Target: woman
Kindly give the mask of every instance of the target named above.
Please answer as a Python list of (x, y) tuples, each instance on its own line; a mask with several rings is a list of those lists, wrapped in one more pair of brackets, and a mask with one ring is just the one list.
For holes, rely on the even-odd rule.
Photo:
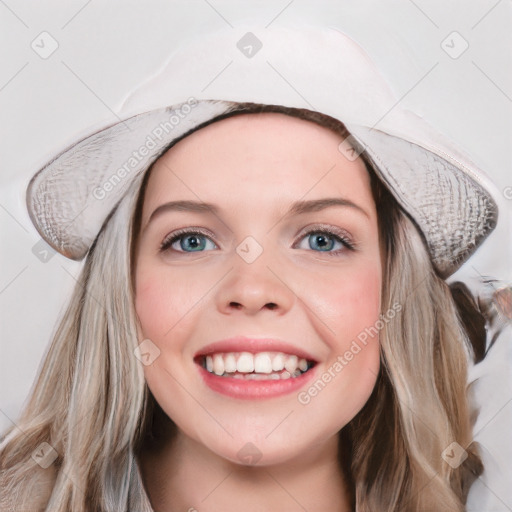
[[(33, 221), (47, 241), (64, 254), (77, 259), (87, 254), (80, 281), (53, 341), (32, 397), (17, 425), (5, 435), (0, 446), (4, 501), (8, 506), (47, 510), (230, 510), (245, 497), (244, 509), (315, 510), (463, 510), (469, 486), (483, 468), (471, 437), (470, 413), (465, 389), (467, 364), (475, 336), (444, 280), (462, 264), (494, 228), (497, 212), (490, 193), (450, 158), (383, 131), (346, 126), (335, 116), (290, 106), (224, 102), (201, 99), (181, 103), (170, 112), (180, 120), (157, 143), (155, 131), (170, 111), (154, 111), (136, 116), (81, 141), (46, 166), (31, 182), (28, 198)], [(458, 210), (446, 185), (456, 178), (474, 207)], [(416, 186), (429, 180), (437, 169), (437, 192)], [(353, 50), (352, 42), (336, 37), (332, 44)], [(71, 186), (82, 172), (86, 185)]]

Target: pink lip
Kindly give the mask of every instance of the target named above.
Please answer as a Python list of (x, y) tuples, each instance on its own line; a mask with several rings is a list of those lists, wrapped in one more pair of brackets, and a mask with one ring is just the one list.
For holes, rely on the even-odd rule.
[(282, 380), (243, 380), (230, 377), (222, 377), (211, 373), (199, 365), (198, 368), (201, 376), (208, 387), (214, 391), (233, 398), (244, 399), (260, 399), (271, 398), (297, 391), (308, 383), (313, 378), (316, 373), (316, 367), (312, 368), (305, 373), (297, 377), (292, 377)]
[(214, 342), (204, 347), (196, 353), (195, 358), (215, 353), (242, 352), (256, 353), (269, 351), (280, 352), (297, 356), (306, 360), (316, 362), (316, 360), (312, 355), (301, 349), (289, 343), (280, 340), (269, 338), (250, 338), (242, 335)]

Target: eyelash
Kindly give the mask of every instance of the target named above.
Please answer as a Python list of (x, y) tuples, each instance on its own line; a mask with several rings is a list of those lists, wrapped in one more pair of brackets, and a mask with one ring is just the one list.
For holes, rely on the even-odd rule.
[[(211, 234), (198, 229), (193, 229), (185, 228), (176, 231), (167, 236), (163, 241), (160, 247), (160, 251), (164, 252), (170, 248), (174, 242), (178, 240), (185, 235), (201, 235), (209, 238), (213, 238)], [(185, 252), (183, 251), (176, 251), (179, 252)]]
[[(318, 226), (310, 229), (302, 234), (299, 240), (301, 240), (311, 234), (326, 234), (343, 244), (346, 249), (339, 249), (335, 251), (313, 251), (333, 256), (337, 256), (346, 250), (354, 251), (356, 249), (356, 245), (347, 235), (344, 231), (325, 226)], [(160, 245), (160, 252), (164, 252), (169, 250), (173, 243), (181, 238), (185, 235), (200, 235), (211, 239), (213, 237), (210, 232), (206, 232), (200, 229), (194, 229), (184, 228), (174, 232), (166, 237)], [(187, 254), (187, 251), (174, 251)]]

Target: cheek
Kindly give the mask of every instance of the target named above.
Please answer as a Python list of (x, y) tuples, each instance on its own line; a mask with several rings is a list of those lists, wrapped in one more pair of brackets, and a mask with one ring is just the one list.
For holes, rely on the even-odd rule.
[(332, 330), (325, 338), (330, 347), (330, 355), (324, 363), (317, 379), (298, 396), (299, 402), (306, 406), (305, 410), (310, 417), (326, 416), (326, 422), (336, 431), (345, 426), (361, 410), (373, 391), (379, 371), (380, 362), (379, 331), (375, 328), (380, 316), (381, 276), (381, 268), (377, 265), (361, 265), (360, 269), (355, 266), (345, 273), (341, 273), (330, 280), (329, 285), (317, 290), (315, 307), (322, 307), (324, 323)]
[(203, 300), (211, 287), (211, 276), (206, 272), (193, 272), (180, 269), (171, 271), (166, 265), (145, 264), (143, 260), (136, 272), (135, 291), (135, 307), (144, 336), (153, 340), (163, 348), (168, 340), (174, 340), (174, 345), (178, 345), (189, 336), (189, 331), (193, 328), (194, 320), (202, 308)]
[(380, 362), (379, 330), (378, 328), (381, 311), (381, 267), (369, 267), (352, 275), (351, 279), (345, 279), (345, 285), (335, 298), (341, 306), (339, 310), (336, 325), (337, 338), (336, 349), (336, 359), (342, 366), (343, 377), (339, 382), (344, 397), (350, 389), (349, 412), (349, 417), (355, 416), (367, 401), (374, 387), (379, 370)]
[(145, 337), (152, 338), (162, 334), (164, 324), (171, 319), (166, 317), (174, 310), (167, 302), (169, 298), (165, 288), (162, 283), (150, 276), (145, 276), (138, 279), (135, 294), (135, 308)]
[[(349, 271), (333, 278), (318, 296), (321, 310), (325, 313), (326, 323), (334, 332), (337, 339), (346, 341), (355, 337), (366, 328), (373, 326), (379, 317), (381, 304), (381, 268), (375, 265), (358, 268), (353, 268)], [(325, 289), (328, 293), (323, 293)]]
[(191, 297), (190, 286), (182, 286), (178, 276), (174, 275), (172, 280), (170, 275), (163, 270), (154, 269), (148, 270), (142, 268), (136, 273), (135, 307), (144, 335), (156, 341), (162, 341), (172, 328), (183, 318), (190, 307)]
[[(191, 297), (190, 287), (183, 286), (176, 273), (171, 273), (155, 266), (148, 268), (141, 267), (136, 274), (135, 297), (135, 307), (140, 325), (140, 335), (142, 339), (149, 339), (160, 351), (158, 356), (151, 365), (144, 366), (144, 373), (148, 386), (158, 402), (172, 418), (177, 414), (176, 406), (183, 407), (183, 397), (174, 379), (169, 377), (169, 370), (180, 382), (183, 378), (183, 368), (176, 364), (181, 360), (188, 336), (193, 315), (189, 314), (194, 302), (194, 297)], [(172, 390), (173, 400), (168, 399)]]

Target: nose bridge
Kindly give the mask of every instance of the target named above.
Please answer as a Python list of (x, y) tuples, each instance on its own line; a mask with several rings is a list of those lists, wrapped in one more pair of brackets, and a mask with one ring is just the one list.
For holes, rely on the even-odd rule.
[(252, 236), (248, 236), (237, 245), (231, 257), (231, 271), (221, 286), (217, 298), (219, 309), (224, 312), (235, 310), (243, 310), (248, 313), (255, 313), (263, 308), (277, 310), (282, 313), (290, 309), (295, 299), (294, 293), (286, 282), (284, 274), (284, 264), (278, 254), (276, 249), (271, 246), (270, 240), (264, 245), (259, 242)]

